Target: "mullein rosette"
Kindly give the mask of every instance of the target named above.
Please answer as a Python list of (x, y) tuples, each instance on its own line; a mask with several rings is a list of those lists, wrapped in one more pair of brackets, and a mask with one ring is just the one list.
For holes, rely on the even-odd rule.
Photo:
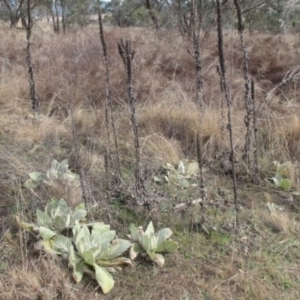
[(164, 228), (157, 233), (155, 233), (154, 227), (152, 221), (148, 225), (146, 231), (143, 230), (143, 227), (136, 227), (132, 223), (130, 226), (130, 233), (129, 237), (133, 243), (130, 249), (130, 259), (133, 261), (139, 254), (143, 257), (148, 257), (156, 264), (160, 267), (164, 266), (165, 261), (164, 257), (161, 253), (174, 253), (178, 248), (178, 243), (171, 240), (172, 231), (168, 228)]

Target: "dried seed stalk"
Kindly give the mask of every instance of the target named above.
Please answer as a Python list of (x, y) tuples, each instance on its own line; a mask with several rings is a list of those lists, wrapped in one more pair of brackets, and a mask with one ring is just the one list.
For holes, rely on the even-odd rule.
[(242, 14), (239, 2), (239, 0), (234, 0), (235, 7), (236, 7), (238, 23), (238, 30), (240, 38), (241, 45), (243, 53), (244, 76), (245, 84), (244, 103), (245, 101), (246, 114), (244, 120), (246, 127), (245, 144), (243, 157), (246, 161), (247, 166), (251, 171), (251, 155), (250, 151), (252, 139), (252, 133), (251, 122), (253, 109), (252, 105), (253, 106), (250, 95), (251, 83), (249, 76), (249, 58), (248, 53), (246, 49), (243, 32), (244, 32), (244, 27), (242, 19)]
[(141, 167), (140, 150), (139, 139), (138, 126), (136, 118), (136, 101), (133, 89), (132, 61), (136, 52), (132, 49), (131, 42), (127, 40), (125, 42), (121, 39), (118, 43), (118, 47), (119, 53), (124, 63), (125, 68), (127, 77), (127, 96), (128, 96), (131, 113), (131, 119), (132, 127), (134, 135), (135, 159), (135, 168), (134, 172), (135, 180), (135, 189), (136, 203), (140, 205), (144, 204), (143, 201), (143, 192), (144, 188), (142, 179), (141, 174)]
[(202, 21), (202, 1), (200, 0), (200, 4), (196, 0), (192, 0), (191, 23), (191, 28), (192, 36), (194, 51), (194, 56), (196, 71), (196, 78), (197, 96), (197, 100), (200, 110), (202, 110), (203, 106), (203, 86), (202, 69), (201, 58), (200, 37), (200, 33)]
[(217, 16), (218, 38), (219, 64), (220, 64), (221, 85), (221, 89), (224, 92), (227, 105), (227, 119), (228, 121), (227, 128), (229, 132), (230, 146), (231, 150), (230, 153), (230, 157), (232, 172), (233, 188), (234, 198), (235, 212), (236, 210), (235, 217), (235, 231), (237, 231), (238, 225), (238, 210), (237, 187), (236, 179), (235, 164), (235, 154), (233, 144), (233, 135), (231, 115), (231, 100), (227, 89), (226, 76), (226, 72), (224, 56), (223, 45), (222, 21), (222, 13), (221, 9), (220, 0), (216, 0), (217, 4)]
[(27, 0), (27, 7), (28, 23), (26, 29), (27, 46), (26, 53), (26, 59), (28, 67), (29, 82), (30, 90), (30, 95), (32, 104), (32, 108), (35, 112), (39, 112), (40, 108), (39, 107), (39, 101), (36, 95), (35, 81), (34, 76), (34, 71), (32, 66), (31, 53), (31, 37), (32, 29), (31, 8), (31, 0)]
[[(105, 114), (105, 119), (107, 134), (106, 164), (107, 172), (110, 173), (112, 166), (110, 147), (110, 123), (112, 128), (115, 147), (116, 156), (117, 164), (117, 169), (115, 173), (115, 184), (121, 180), (121, 167), (119, 154), (119, 150), (117, 138), (114, 118), (113, 114), (112, 103), (112, 96), (110, 76), (110, 61), (109, 63), (107, 48), (105, 39), (104, 34), (101, 9), (98, 6), (98, 17), (99, 25), (100, 39), (102, 46), (103, 52), (103, 56), (105, 64), (106, 72), (105, 76), (106, 80), (106, 91)], [(108, 119), (110, 114), (110, 120)]]
[(198, 134), (197, 137), (197, 154), (199, 169), (200, 175), (199, 179), (199, 183), (201, 195), (202, 200), (204, 201), (205, 197), (204, 185), (203, 170), (203, 158), (202, 145), (201, 136), (200, 138)]
[(73, 105), (71, 102), (70, 107), (70, 112), (71, 122), (73, 141), (73, 145), (75, 153), (76, 161), (78, 166), (79, 172), (80, 186), (81, 184), (83, 202), (84, 202), (87, 209), (88, 209), (88, 204), (90, 201), (90, 196), (85, 174), (82, 163), (79, 151), (77, 138), (75, 121), (74, 120)]
[(253, 78), (252, 77), (251, 84), (251, 95), (252, 109), (253, 131), (254, 138), (253, 141), (253, 170), (254, 174), (257, 174), (258, 170), (258, 164), (257, 145), (257, 125), (256, 114), (255, 95), (255, 83)]

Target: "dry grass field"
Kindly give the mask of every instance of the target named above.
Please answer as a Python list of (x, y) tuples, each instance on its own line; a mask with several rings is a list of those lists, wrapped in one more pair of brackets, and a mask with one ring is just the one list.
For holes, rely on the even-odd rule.
[[(300, 190), (299, 178), (300, 138), (300, 37), (296, 35), (270, 35), (257, 32), (244, 35), (250, 59), (250, 74), (256, 85), (258, 172), (251, 180), (242, 158), (245, 140), (243, 58), (238, 34), (234, 31), (225, 31), (224, 46), (228, 89), (232, 102), (233, 138), (236, 160), (240, 228), (235, 236), (233, 230), (235, 212), (233, 203), (232, 180), (226, 169), (225, 155), (230, 149), (227, 130), (222, 130), (222, 119), (220, 79), (216, 69), (218, 64), (217, 35), (213, 32), (202, 41), (202, 65), (205, 109), (201, 115), (195, 102), (196, 94), (195, 62), (187, 50), (193, 51), (191, 41), (171, 31), (152, 32), (148, 29), (106, 28), (105, 34), (110, 62), (113, 108), (123, 177), (123, 182), (108, 201), (105, 192), (105, 101), (106, 97), (105, 72), (98, 28), (88, 27), (62, 36), (34, 27), (32, 41), (32, 58), (41, 113), (37, 119), (31, 109), (26, 60), (26, 36), (23, 30), (0, 29), (0, 299), (39, 300), (61, 299), (65, 300), (92, 299), (162, 299), (207, 300), (300, 299), (300, 198), (292, 193), (282, 191), (266, 179), (275, 175), (273, 161), (292, 162), (289, 178), (292, 182), (292, 191)], [(103, 295), (96, 282), (88, 277), (76, 285), (64, 261), (33, 249), (34, 236), (23, 231), (14, 223), (16, 214), (27, 220), (33, 220), (36, 208), (42, 209), (52, 197), (63, 197), (72, 207), (81, 201), (80, 191), (45, 187), (32, 191), (25, 189), (23, 185), (31, 171), (45, 172), (54, 160), (68, 159), (71, 170), (78, 173), (78, 163), (74, 149), (70, 104), (73, 108), (73, 116), (81, 161), (91, 193), (93, 218), (109, 223), (124, 237), (130, 223), (146, 225), (151, 219), (157, 228), (170, 227), (180, 247), (177, 253), (166, 256), (166, 266), (161, 269), (149, 264), (141, 263), (114, 275), (117, 284), (108, 295)], [(123, 62), (118, 53), (117, 41), (122, 38), (131, 40), (136, 53), (133, 62), (134, 90), (136, 94), (142, 168), (147, 191), (154, 205), (149, 207), (135, 207), (130, 200), (133, 187), (134, 149), (130, 113), (126, 99), (126, 77)], [(175, 164), (184, 159), (197, 160), (196, 137), (201, 136), (204, 165), (204, 181), (206, 196), (203, 212), (195, 206), (178, 213), (173, 208), (176, 204), (199, 198), (200, 192), (196, 183), (185, 190), (175, 185), (158, 185), (153, 180), (164, 162)], [(269, 211), (268, 204), (275, 203), (281, 210)], [(198, 225), (200, 221), (206, 226), (204, 231)]]

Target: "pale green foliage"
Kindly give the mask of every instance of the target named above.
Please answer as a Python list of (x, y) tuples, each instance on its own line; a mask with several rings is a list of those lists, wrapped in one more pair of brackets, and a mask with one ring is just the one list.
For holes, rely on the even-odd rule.
[(276, 167), (276, 173), (274, 177), (272, 179), (275, 185), (285, 191), (289, 191), (290, 190), (292, 185), (290, 179), (286, 177), (290, 176), (289, 175), (289, 169), (290, 171), (292, 167), (292, 163), (290, 162), (286, 162), (282, 164), (281, 164), (276, 161), (274, 163)]
[(271, 214), (277, 211), (282, 211), (283, 209), (283, 208), (273, 203), (269, 202), (268, 201), (267, 206), (269, 209)]
[(77, 252), (72, 247), (69, 259), (69, 265), (73, 267), (73, 276), (76, 282), (81, 281), (84, 272), (89, 273), (94, 270), (96, 280), (101, 287), (104, 293), (108, 293), (114, 286), (114, 281), (112, 275), (103, 267), (114, 266), (125, 264), (131, 264), (131, 261), (127, 257), (118, 257), (132, 245), (129, 241), (120, 239), (114, 239), (117, 234), (103, 223), (96, 223), (90, 231), (86, 225), (76, 225), (73, 229), (74, 242)]
[(172, 183), (176, 185), (181, 187), (186, 188), (190, 187), (190, 180), (195, 177), (195, 176), (199, 171), (199, 167), (197, 162), (196, 161), (188, 160), (181, 160), (176, 167), (168, 163), (166, 163), (162, 166), (163, 170), (162, 175), (156, 176), (154, 177), (154, 181), (158, 183)]
[(77, 206), (73, 212), (63, 199), (59, 200), (53, 198), (46, 207), (44, 212), (37, 209), (36, 216), (37, 220), (35, 224), (21, 222), (17, 215), (16, 218), (18, 225), (27, 230), (37, 232), (39, 240), (33, 246), (38, 250), (42, 250), (51, 254), (61, 255), (69, 257), (69, 266), (73, 268), (73, 276), (76, 282), (81, 281), (84, 273), (92, 275), (97, 281), (105, 294), (114, 287), (114, 281), (111, 275), (106, 268), (111, 268), (126, 264), (131, 265), (131, 260), (125, 257), (119, 257), (132, 245), (130, 241), (121, 239), (115, 239), (116, 232), (110, 229), (110, 225), (98, 222), (85, 224), (83, 223), (87, 214), (83, 204)]
[(33, 172), (29, 173), (30, 180), (29, 178), (24, 184), (25, 187), (29, 189), (33, 189), (39, 185), (39, 184), (44, 183), (50, 186), (54, 186), (55, 187), (60, 183), (66, 184), (71, 182), (74, 184), (79, 184), (79, 176), (73, 173), (69, 170), (68, 159), (64, 160), (60, 163), (54, 159), (49, 170), (45, 174), (38, 172)]
[[(52, 198), (43, 212), (38, 209), (36, 211), (36, 223), (31, 223), (21, 222), (19, 217), (16, 215), (16, 221), (19, 226), (27, 230), (37, 233), (38, 240), (34, 245), (35, 249), (44, 251), (53, 255), (61, 255), (69, 260), (69, 265), (73, 270), (73, 277), (76, 282), (80, 282), (84, 274), (88, 274), (97, 280), (104, 293), (108, 293), (114, 287), (114, 280), (111, 274), (124, 265), (133, 265), (131, 260), (135, 259), (138, 254), (146, 255), (161, 268), (164, 264), (164, 257), (159, 253), (173, 253), (178, 249), (178, 244), (170, 240), (172, 232), (169, 228), (162, 229), (156, 234), (152, 222), (149, 223), (145, 233), (141, 227), (137, 228), (131, 224), (130, 228), (132, 241), (116, 238), (116, 232), (110, 229), (110, 225), (101, 222), (85, 223), (87, 214), (83, 203), (79, 205), (73, 211), (63, 199)], [(130, 254), (131, 259), (120, 256), (131, 247)]]
[(36, 223), (34, 224), (25, 223), (21, 222), (21, 226), (26, 229), (32, 229), (35, 231), (40, 232), (40, 228), (45, 228), (50, 230), (56, 233), (59, 233), (64, 230), (70, 228), (74, 226), (76, 222), (79, 222), (84, 220), (87, 214), (83, 202), (75, 208), (73, 212), (64, 199), (60, 199), (52, 198), (50, 202), (46, 206), (44, 212), (43, 212), (38, 209), (36, 211)]
[(172, 233), (171, 229), (167, 228), (162, 229), (157, 233), (155, 233), (153, 224), (151, 221), (144, 233), (142, 226), (137, 228), (132, 224), (130, 226), (130, 239), (134, 242), (130, 250), (130, 257), (132, 261), (140, 254), (143, 256), (148, 255), (149, 258), (160, 267), (163, 267), (165, 261), (163, 256), (159, 253), (174, 253), (178, 248), (178, 244), (175, 242), (169, 239), (171, 237)]
[(44, 213), (38, 209), (36, 211), (36, 223), (31, 223), (21, 222), (17, 216), (16, 219), (17, 223), (23, 228), (27, 230), (33, 231), (38, 233), (38, 236), (42, 238), (34, 245), (36, 249), (43, 250), (49, 253), (56, 254), (61, 254), (68, 253), (71, 243), (68, 238), (64, 236), (59, 234), (63, 231), (71, 228), (76, 224), (80, 222), (84, 221), (87, 214), (83, 203), (77, 206), (74, 211), (68, 206), (64, 199), (60, 199), (52, 198), (45, 208)]

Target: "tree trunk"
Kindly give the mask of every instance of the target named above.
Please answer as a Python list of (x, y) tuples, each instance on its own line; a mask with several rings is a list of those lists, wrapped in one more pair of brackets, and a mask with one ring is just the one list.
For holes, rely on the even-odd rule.
[(59, 14), (57, 4), (57, 0), (54, 0), (55, 13), (56, 23), (56, 32), (59, 33), (60, 33), (60, 29), (59, 18)]
[(18, 21), (19, 20), (15, 14), (11, 13), (10, 18), (10, 27), (12, 28), (16, 28)]
[(47, 7), (48, 10), (52, 20), (53, 28), (53, 30), (56, 34), (57, 30), (55, 16), (53, 12), (51, 7)]
[(156, 29), (158, 30), (159, 28), (157, 19), (151, 7), (151, 5), (150, 0), (146, 0), (145, 5), (146, 8), (153, 23)]
[(63, 1), (61, 0), (62, 17), (62, 21), (63, 33), (66, 34), (66, 8), (65, 1)]

